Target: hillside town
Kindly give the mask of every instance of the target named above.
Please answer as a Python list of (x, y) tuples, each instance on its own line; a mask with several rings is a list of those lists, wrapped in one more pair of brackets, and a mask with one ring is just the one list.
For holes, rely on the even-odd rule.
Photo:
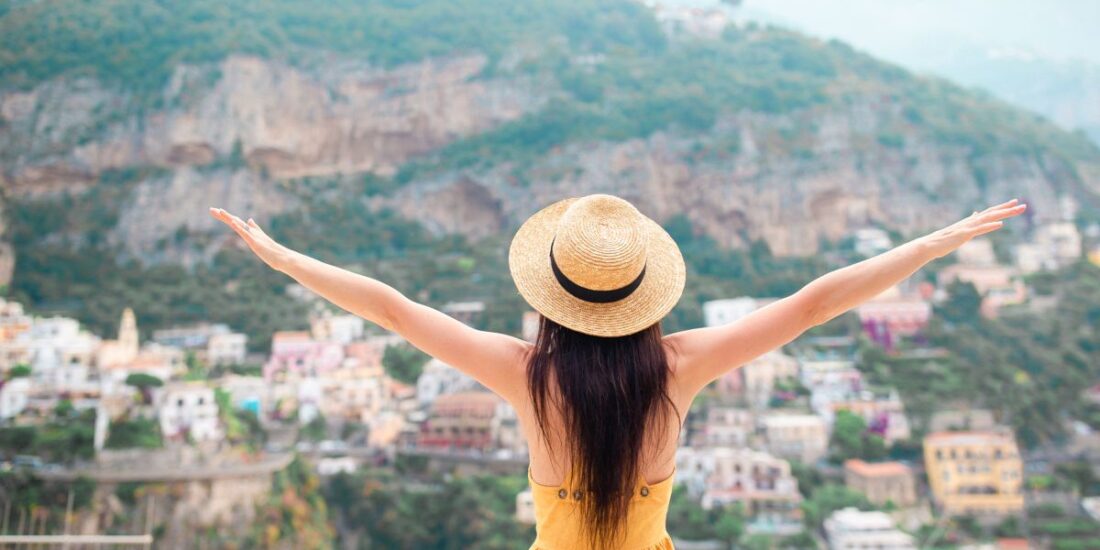
[[(46, 429), (61, 417), (91, 425), (90, 449), (54, 449), (44, 455), (12, 445), (0, 449), (5, 470), (25, 470), (54, 481), (90, 477), (105, 484), (154, 479), (208, 479), (212, 471), (241, 472), (228, 503), (249, 503), (265, 494), (265, 477), (285, 467), (295, 452), (322, 478), (393, 463), (398, 456), (419, 456), (436, 469), (458, 473), (517, 473), (526, 467), (526, 447), (512, 406), (466, 375), (409, 347), (399, 336), (373, 331), (358, 317), (317, 307), (305, 330), (276, 331), (266, 351), (250, 352), (247, 336), (224, 324), (202, 323), (143, 332), (140, 311), (121, 311), (116, 335), (92, 335), (74, 318), (29, 315), (18, 301), (0, 300), (0, 421), (3, 429)], [(749, 535), (793, 536), (816, 524), (810, 538), (833, 549), (915, 548), (944, 533), (943, 520), (961, 517), (1002, 528), (1036, 503), (1065, 502), (1070, 515), (1098, 515), (1096, 500), (1025, 483), (1027, 476), (1050, 473), (1057, 458), (1025, 454), (1010, 428), (989, 411), (959, 403), (943, 403), (930, 418), (913, 419), (898, 388), (871, 382), (860, 360), (869, 348), (893, 357), (932, 357), (944, 353), (924, 337), (936, 304), (949, 298), (946, 289), (956, 282), (970, 283), (981, 294), (980, 315), (995, 319), (1004, 308), (1049, 308), (1051, 304), (1032, 294), (1021, 276), (1064, 266), (1083, 255), (1082, 238), (1071, 222), (1039, 226), (1034, 241), (1016, 246), (1014, 266), (1000, 263), (989, 240), (970, 241), (932, 281), (912, 279), (856, 309), (857, 333), (810, 334), (724, 374), (704, 391), (686, 418), (677, 459), (677, 482), (702, 510), (739, 510)], [(831, 510), (827, 517), (809, 518), (804, 484), (813, 477), (832, 478), (867, 504)], [(701, 307), (708, 327), (733, 323), (777, 298), (745, 296), (706, 301)], [(869, 229), (854, 234), (854, 249), (865, 256), (893, 245), (884, 231)], [(488, 305), (471, 301), (444, 304), (442, 310), (474, 326)], [(530, 490), (515, 495), (515, 521), (534, 524)], [(1087, 426), (1078, 425), (1076, 447), (1100, 456), (1100, 444)], [(208, 522), (234, 521), (231, 504), (203, 511)], [(981, 548), (1026, 548), (1023, 531)], [(537, 313), (527, 312), (522, 318), (523, 338), (533, 340), (538, 324)], [(250, 474), (261, 476), (252, 490), (239, 490)]]

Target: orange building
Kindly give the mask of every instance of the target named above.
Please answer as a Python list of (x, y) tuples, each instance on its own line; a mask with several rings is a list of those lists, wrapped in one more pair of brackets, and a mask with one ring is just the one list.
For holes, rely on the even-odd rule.
[(880, 506), (890, 502), (899, 507), (914, 506), (917, 502), (914, 474), (909, 467), (899, 462), (868, 463), (858, 459), (846, 460), (844, 465), (845, 481), (846, 486), (864, 494), (871, 502)]

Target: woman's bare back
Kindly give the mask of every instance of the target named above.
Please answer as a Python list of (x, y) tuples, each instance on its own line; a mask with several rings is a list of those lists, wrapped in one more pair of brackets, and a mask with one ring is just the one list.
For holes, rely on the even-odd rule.
[[(547, 445), (540, 432), (531, 399), (522, 399), (512, 405), (516, 408), (519, 422), (529, 448), (531, 477), (537, 484), (553, 486), (562, 485), (572, 466), (569, 451), (571, 441), (558, 406), (557, 395), (552, 393), (553, 404), (548, 409), (548, 428), (553, 445)], [(666, 479), (674, 473), (676, 451), (681, 430), (694, 394), (687, 396), (680, 390), (682, 386), (676, 378), (676, 369), (672, 367), (674, 354), (669, 353), (670, 375), (668, 392), (678, 412), (668, 416), (668, 424), (665, 430), (648, 430), (644, 453), (641, 458), (642, 477), (650, 485)]]

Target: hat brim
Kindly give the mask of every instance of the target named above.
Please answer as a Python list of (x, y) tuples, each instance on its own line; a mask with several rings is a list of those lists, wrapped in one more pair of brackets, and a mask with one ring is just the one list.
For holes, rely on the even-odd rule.
[(596, 303), (583, 300), (572, 295), (559, 284), (553, 273), (550, 262), (550, 251), (559, 219), (577, 198), (569, 198), (554, 203), (537, 212), (521, 225), (511, 243), (509, 253), (509, 268), (518, 291), (531, 307), (554, 322), (581, 333), (603, 337), (617, 337), (636, 333), (660, 321), (678, 302), (682, 294), (686, 277), (686, 269), (682, 255), (674, 240), (659, 224), (644, 216), (644, 229), (647, 240), (646, 272), (639, 286), (627, 297), (613, 302)]

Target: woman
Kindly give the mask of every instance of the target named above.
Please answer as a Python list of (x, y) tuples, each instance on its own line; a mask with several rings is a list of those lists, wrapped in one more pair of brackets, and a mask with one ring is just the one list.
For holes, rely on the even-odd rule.
[(685, 413), (699, 391), (721, 375), (866, 301), (914, 273), (927, 262), (950, 253), (974, 237), (1001, 228), (1004, 219), (1023, 213), (1025, 206), (1013, 200), (974, 214), (952, 225), (864, 261), (824, 275), (798, 291), (731, 324), (661, 335), (660, 321), (678, 301), (685, 282), (685, 265), (670, 235), (626, 201), (606, 194), (559, 201), (536, 213), (520, 227), (510, 247), (509, 266), (519, 292), (541, 316), (539, 335), (533, 344), (509, 336), (476, 330), (432, 308), (413, 302), (386, 284), (327, 264), (281, 246), (266, 235), (252, 219), (245, 222), (223, 210), (211, 208), (211, 214), (237, 232), (259, 258), (340, 307), (404, 336), (411, 344), (480, 381), (515, 407), (530, 450), (529, 479), (534, 497), (537, 538), (532, 548), (560, 550), (578, 548), (672, 549), (665, 523), (675, 466), (675, 450)]

